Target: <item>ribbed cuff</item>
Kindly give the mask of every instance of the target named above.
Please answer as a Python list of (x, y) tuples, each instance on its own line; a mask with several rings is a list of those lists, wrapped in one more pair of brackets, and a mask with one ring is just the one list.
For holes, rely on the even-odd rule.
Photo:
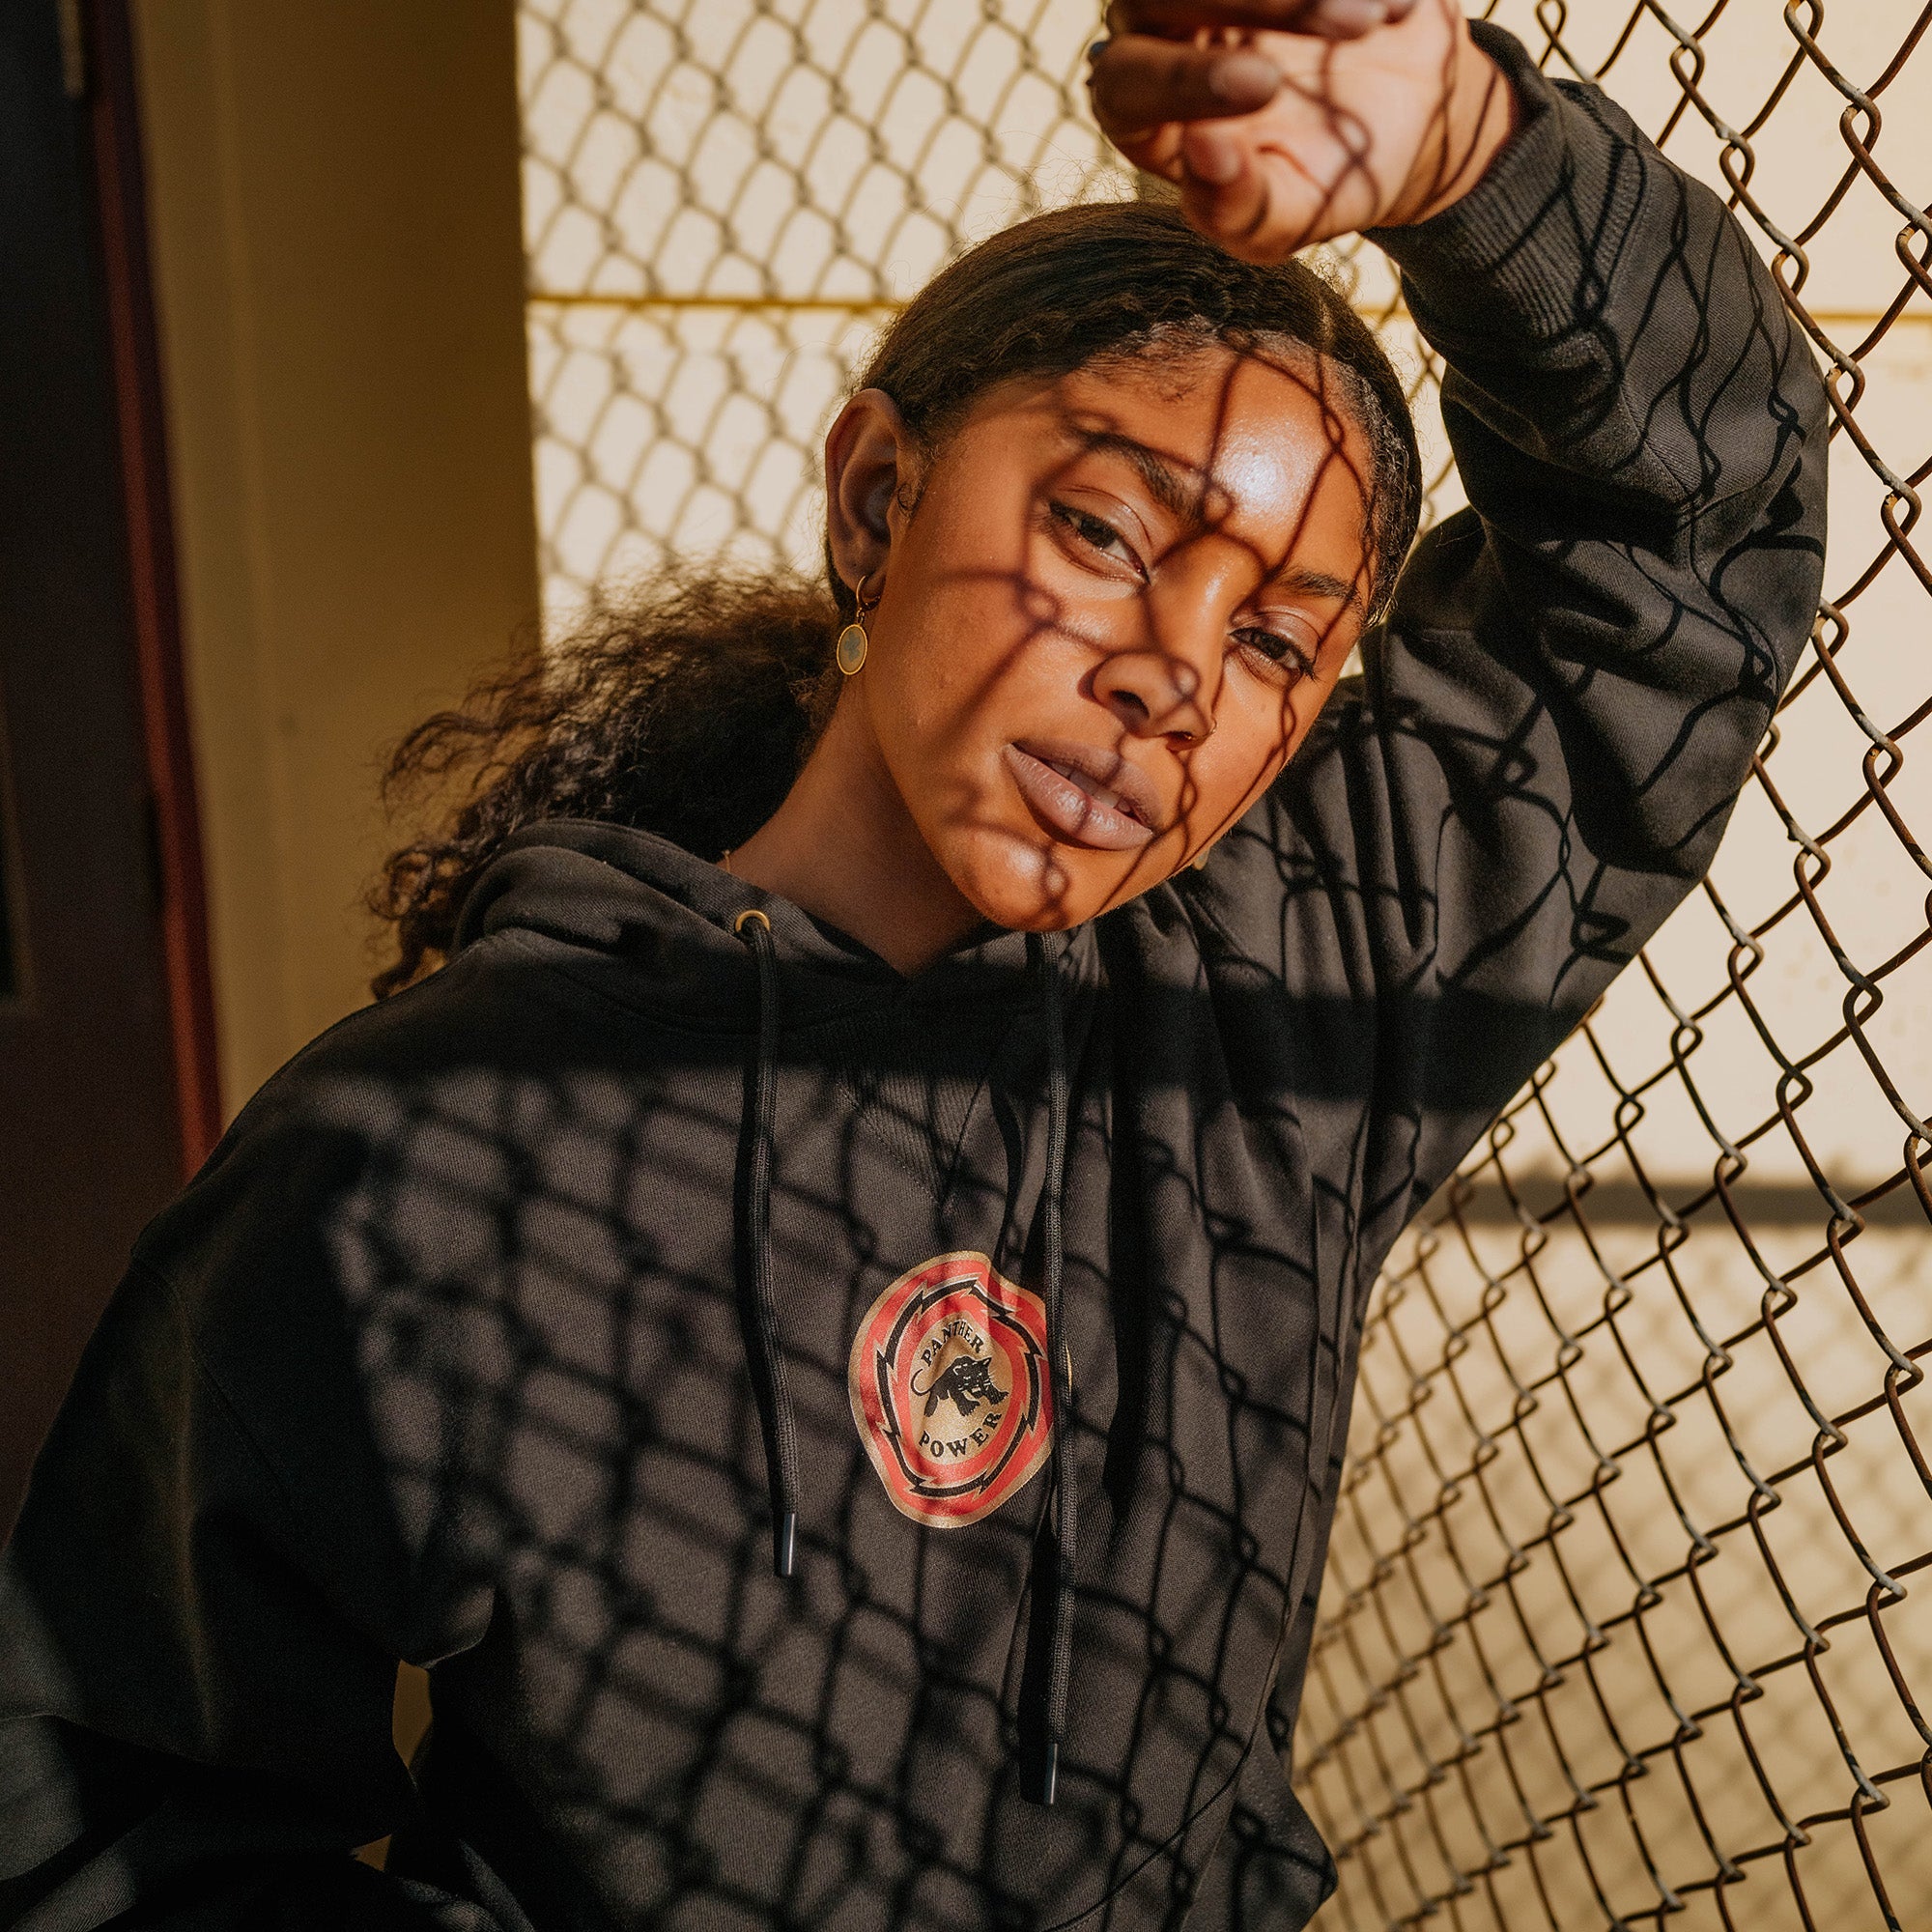
[(1518, 127), (1475, 187), (1435, 217), (1418, 224), (1364, 231), (1400, 269), (1411, 310), (1432, 340), (1475, 342), (1498, 334), (1545, 342), (1571, 332), (1599, 310), (1641, 194), (1642, 162), (1622, 113), (1599, 96), (1588, 108), (1551, 84), (1513, 35), (1488, 22), (1471, 22), (1471, 34), (1517, 92)]

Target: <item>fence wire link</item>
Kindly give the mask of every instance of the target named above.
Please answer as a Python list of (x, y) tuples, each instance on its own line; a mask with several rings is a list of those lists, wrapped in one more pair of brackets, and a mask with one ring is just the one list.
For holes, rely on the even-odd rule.
[[(1350, 1442), (1293, 1757), (1299, 1791), (1339, 1860), (1340, 1888), (1322, 1921), (1347, 1926), (1561, 1927), (1932, 1928), (1932, 1434), (1924, 1366), (1932, 1336), (1932, 872), (1918, 829), (1932, 821), (1930, 571), (1917, 537), (1932, 426), (1932, 115), (1900, 111), (1932, 96), (1931, 9), (1894, 0), (1705, 0), (1694, 18), (1643, 0), (1489, 0), (1552, 73), (1598, 78), (1679, 161), (1722, 191), (1761, 245), (1830, 378), (1835, 413), (1828, 599), (1710, 879), (1512, 1106), (1391, 1260), (1368, 1314)], [(523, 0), (532, 390), (547, 601), (559, 614), (671, 550), (810, 560), (818, 539), (817, 440), (881, 315), (969, 242), (1040, 206), (1133, 190), (1088, 120), (1077, 71), (1097, 12), (1090, 0)], [(1435, 416), (1435, 372), (1374, 249), (1342, 248), (1336, 266), (1407, 370), (1435, 466), (1432, 515), (1461, 499)]]

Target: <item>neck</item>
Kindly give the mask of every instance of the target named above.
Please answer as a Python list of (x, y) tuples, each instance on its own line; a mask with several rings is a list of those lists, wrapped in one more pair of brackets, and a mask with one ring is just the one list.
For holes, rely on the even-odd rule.
[(955, 888), (922, 838), (848, 691), (795, 783), (772, 818), (729, 856), (733, 874), (788, 900), (870, 949), (901, 974), (916, 974), (955, 945), (980, 922), (980, 915)]

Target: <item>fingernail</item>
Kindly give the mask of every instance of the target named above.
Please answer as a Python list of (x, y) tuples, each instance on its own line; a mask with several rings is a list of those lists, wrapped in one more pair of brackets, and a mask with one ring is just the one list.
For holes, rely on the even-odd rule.
[(1208, 71), (1208, 91), (1218, 99), (1243, 112), (1258, 108), (1273, 99), (1281, 84), (1280, 71), (1263, 55), (1250, 51), (1238, 51), (1214, 62)]
[(1363, 33), (1386, 22), (1389, 11), (1380, 0), (1326, 0), (1321, 11), (1323, 24), (1350, 33)]
[(1090, 44), (1086, 51), (1086, 59), (1091, 66), (1110, 44), (1110, 38), (1102, 38)]

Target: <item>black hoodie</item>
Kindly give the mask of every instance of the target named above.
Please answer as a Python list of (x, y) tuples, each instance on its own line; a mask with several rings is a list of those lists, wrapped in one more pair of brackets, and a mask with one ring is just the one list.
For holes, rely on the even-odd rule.
[[(0, 1918), (29, 1927), (760, 1928), (1298, 1927), (1333, 1876), (1284, 1771), (1343, 1450), (1363, 1298), (1397, 1233), (1705, 867), (1813, 614), (1822, 560), (1825, 401), (1774, 285), (1732, 221), (1592, 89), (1551, 85), (1489, 31), (1522, 98), (1522, 127), (1478, 190), (1429, 225), (1379, 236), (1450, 372), (1444, 412), (1473, 506), (1422, 538), (1382, 628), (1275, 790), (1192, 872), (1065, 936), (986, 933), (910, 980), (794, 908), (644, 833), (559, 823), (518, 836), (475, 890), (453, 963), (418, 988), (342, 1022), (267, 1086), (186, 1193), (147, 1231), (38, 1465), (0, 1589)], [(430, 1666), (436, 1723), (412, 1780), (388, 1736), (395, 1660)], [(346, 1848), (393, 1832), (387, 1875), (350, 1861)], [(796, 1510), (793, 1574), (774, 1574), (774, 1521)], [(1056, 1803), (1037, 1801), (1062, 1722)]]

